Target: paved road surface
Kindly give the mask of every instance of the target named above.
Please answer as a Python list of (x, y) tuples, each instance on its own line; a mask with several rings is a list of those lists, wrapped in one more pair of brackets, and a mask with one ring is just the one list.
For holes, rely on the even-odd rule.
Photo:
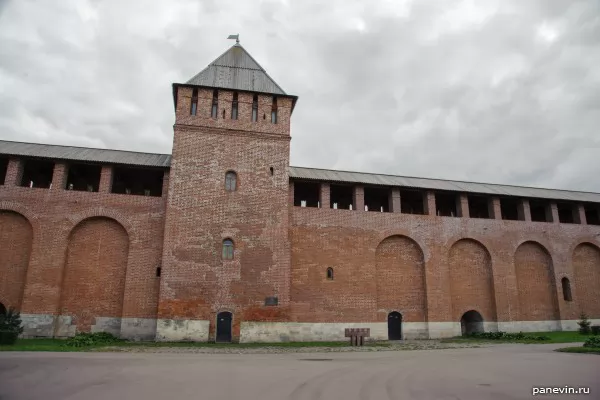
[(477, 400), (532, 399), (532, 386), (591, 386), (591, 395), (556, 395), (535, 397), (559, 399), (573, 398), (586, 399), (600, 399), (600, 356), (585, 354), (569, 354), (552, 352), (558, 345), (499, 345), (483, 348), (362, 353), (256, 354), (52, 353), (0, 353), (0, 400), (27, 399), (61, 400), (132, 399), (152, 400), (156, 399), (243, 400), (293, 400), (338, 399), (351, 400), (472, 399)]

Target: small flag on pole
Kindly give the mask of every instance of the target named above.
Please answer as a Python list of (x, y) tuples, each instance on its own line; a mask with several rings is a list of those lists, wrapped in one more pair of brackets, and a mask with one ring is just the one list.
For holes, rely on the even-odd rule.
[(235, 39), (237, 44), (238, 42), (239, 44), (239, 34), (234, 34), (236, 35), (229, 35), (227, 39)]

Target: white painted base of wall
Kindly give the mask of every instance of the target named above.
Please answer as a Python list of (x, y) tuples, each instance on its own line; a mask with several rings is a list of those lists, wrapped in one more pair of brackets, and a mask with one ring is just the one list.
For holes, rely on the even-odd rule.
[(527, 332), (534, 332), (557, 331), (561, 331), (561, 321), (559, 320), (556, 321), (550, 320), (546, 321), (518, 321), (498, 322), (498, 330), (510, 333)]
[[(344, 328), (370, 328), (370, 340), (388, 340), (387, 322), (347, 323), (261, 322), (242, 321), (240, 328), (240, 343), (254, 342), (271, 343), (297, 341), (345, 341), (349, 339), (344, 336)], [(178, 341), (194, 341), (205, 342), (209, 340), (210, 320), (183, 320), (136, 318), (118, 318), (96, 317), (96, 324), (92, 326), (92, 332), (110, 332), (125, 339), (134, 340)], [(70, 316), (54, 316), (46, 314), (21, 314), (24, 330), (22, 337), (67, 337), (76, 335), (76, 328)], [(489, 332), (502, 331), (511, 333), (522, 332), (573, 331), (578, 329), (578, 320), (563, 320), (561, 321), (530, 321), (484, 322), (484, 331)], [(436, 339), (461, 336), (461, 326), (459, 322), (403, 322), (402, 327), (402, 339)], [(600, 325), (600, 319), (591, 319), (592, 325)]]
[(121, 333), (120, 331), (121, 338), (138, 341), (140, 340), (145, 341), (151, 341), (155, 339), (157, 330), (157, 320), (149, 318), (122, 318), (121, 321)]
[(157, 319), (155, 341), (191, 341), (204, 342), (208, 341), (209, 335), (209, 330), (210, 322), (207, 320), (185, 320)]
[(387, 323), (311, 323), (289, 322), (258, 322), (242, 321), (240, 327), (240, 343), (255, 342), (271, 343), (284, 342), (307, 341), (328, 341), (349, 340), (344, 337), (344, 328), (370, 328), (371, 339), (379, 340), (383, 340), (387, 338)]
[[(576, 323), (580, 320), (561, 320), (561, 326), (563, 331), (575, 331), (579, 329), (579, 325)], [(600, 319), (590, 319), (589, 321), (591, 322), (591, 326), (600, 326)]]
[[(388, 329), (387, 322), (369, 323), (313, 323), (291, 322), (258, 322), (242, 321), (240, 327), (240, 342), (244, 343), (251, 342), (274, 343), (282, 342), (309, 341), (344, 341), (349, 339), (345, 337), (345, 328), (370, 328), (370, 334), (369, 340), (388, 340)], [(428, 339), (427, 323), (423, 322), (408, 322), (402, 324), (402, 335), (403, 339)]]

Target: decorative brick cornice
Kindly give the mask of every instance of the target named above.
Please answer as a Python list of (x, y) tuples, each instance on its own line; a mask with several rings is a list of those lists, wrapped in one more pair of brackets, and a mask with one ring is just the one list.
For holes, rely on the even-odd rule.
[(195, 132), (207, 134), (234, 136), (251, 136), (259, 138), (263, 138), (286, 141), (290, 141), (292, 136), (286, 135), (276, 134), (252, 131), (227, 129), (223, 128), (211, 128), (203, 126), (192, 125), (176, 124), (174, 127), (174, 131), (191, 132)]

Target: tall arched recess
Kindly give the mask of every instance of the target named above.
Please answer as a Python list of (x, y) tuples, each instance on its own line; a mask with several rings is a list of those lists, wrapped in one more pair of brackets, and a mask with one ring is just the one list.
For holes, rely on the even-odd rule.
[(580, 309), (588, 314), (589, 318), (600, 318), (600, 249), (595, 245), (588, 243), (582, 243), (576, 247), (573, 253), (574, 287), (575, 299)]
[(22, 300), (27, 272), (31, 253), (33, 234), (33, 230), (31, 225), (25, 217), (15, 212), (0, 210), (0, 301), (6, 307), (13, 307), (20, 310)]
[[(78, 331), (89, 332), (92, 325), (99, 324), (98, 317), (111, 318), (122, 318), (123, 300), (129, 245), (129, 240), (127, 232), (119, 223), (112, 219), (103, 217), (93, 217), (80, 222), (72, 231), (69, 238), (66, 262), (62, 287), (61, 304), (61, 315), (72, 316)], [(120, 326), (116, 319), (112, 326)]]
[(520, 245), (516, 250), (514, 259), (519, 301), (519, 320), (524, 321), (540, 321), (559, 320), (558, 304), (553, 267), (551, 257), (547, 250), (540, 243), (529, 241)]
[(453, 244), (449, 252), (449, 264), (450, 286), (453, 321), (460, 322), (464, 313), (475, 308), (483, 317), (484, 321), (497, 321), (492, 265), (490, 253), (481, 243), (471, 239), (462, 239)]
[(400, 311), (404, 322), (426, 322), (426, 306), (427, 302), (426, 295), (424, 256), (422, 250), (416, 242), (405, 236), (398, 235), (389, 237), (380, 242), (376, 250), (377, 286), (377, 308)]

